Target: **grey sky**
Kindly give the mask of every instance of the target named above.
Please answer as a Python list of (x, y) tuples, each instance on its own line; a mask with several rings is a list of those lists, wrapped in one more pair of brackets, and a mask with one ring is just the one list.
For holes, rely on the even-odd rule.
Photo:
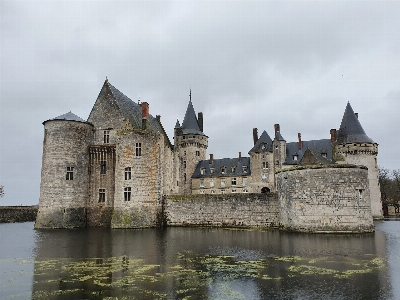
[(304, 140), (329, 138), (329, 129), (339, 127), (347, 102), (350, 102), (368, 136), (379, 144), (378, 164), (390, 169), (400, 169), (400, 158), (397, 149), (400, 145), (399, 131), (400, 91), (400, 1), (147, 1), (39, 1), (1, 0), (0, 5), (0, 61), (1, 65), (0, 92), (0, 184), (5, 186), (6, 196), (0, 200), (1, 205), (37, 204), (39, 198), (43, 129), (43, 121), (71, 111), (86, 120), (107, 75), (112, 84), (135, 102), (139, 96), (150, 104), (150, 114), (162, 116), (161, 120), (171, 140), (176, 119), (182, 122), (188, 102), (190, 87), (195, 111), (204, 113), (204, 131), (209, 137), (208, 153), (213, 153), (215, 158), (235, 157), (240, 150), (244, 156), (252, 147), (252, 127), (273, 134), (273, 124), (280, 123), (282, 136), (289, 142), (296, 141), (298, 131)]

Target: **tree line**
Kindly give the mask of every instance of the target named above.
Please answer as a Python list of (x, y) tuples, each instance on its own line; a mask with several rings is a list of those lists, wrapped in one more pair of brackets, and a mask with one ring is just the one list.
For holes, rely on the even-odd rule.
[(382, 201), (384, 208), (388, 206), (395, 206), (395, 212), (399, 214), (400, 202), (400, 169), (396, 170), (390, 170), (379, 166), (378, 172), (379, 170), (379, 181)]

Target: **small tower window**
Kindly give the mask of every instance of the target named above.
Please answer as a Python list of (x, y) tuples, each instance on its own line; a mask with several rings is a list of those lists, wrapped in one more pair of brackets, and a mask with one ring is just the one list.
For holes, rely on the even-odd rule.
[(105, 202), (105, 189), (99, 189), (99, 197), (98, 201), (99, 203), (104, 202)]
[(262, 165), (263, 169), (268, 169), (268, 162), (264, 162), (266, 161), (262, 162)]
[(187, 180), (187, 176), (185, 172), (184, 174), (184, 182), (188, 181)]
[(200, 179), (200, 187), (204, 187), (204, 179)]
[(136, 156), (141, 156), (141, 143), (136, 143)]
[(186, 151), (184, 151), (184, 156), (186, 156)]
[(187, 161), (183, 161), (183, 166), (185, 169), (187, 165), (186, 162)]
[(236, 178), (232, 178), (231, 180), (231, 184), (232, 186), (236, 186)]
[(196, 151), (196, 156), (200, 156), (200, 151)]
[(104, 130), (104, 143), (109, 143), (109, 132), (111, 131), (107, 130)]
[(125, 167), (125, 180), (130, 180), (131, 178), (131, 167), (127, 167), (126, 169)]
[(67, 167), (66, 176), (66, 180), (73, 180), (73, 171), (74, 167)]
[(124, 201), (130, 201), (131, 199), (131, 187), (125, 187), (124, 190)]
[(100, 161), (100, 174), (106, 174), (106, 161)]

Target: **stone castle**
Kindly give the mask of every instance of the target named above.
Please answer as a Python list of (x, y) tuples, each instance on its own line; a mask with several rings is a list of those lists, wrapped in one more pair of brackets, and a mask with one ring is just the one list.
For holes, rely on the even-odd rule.
[(378, 180), (377, 161), (378, 145), (366, 135), (353, 109), (348, 102), (339, 130), (331, 129), (329, 139), (303, 141), (299, 132), (297, 142), (288, 142), (283, 138), (279, 124), (275, 124), (272, 138), (265, 130), (259, 137), (257, 129), (253, 129), (254, 146), (245, 158), (239, 151), (237, 158), (215, 159), (211, 153), (207, 159), (208, 136), (203, 132), (203, 113), (196, 114), (190, 96), (189, 103), (181, 125), (179, 121), (175, 124), (173, 145), (169, 139), (162, 125), (160, 116), (153, 117), (149, 112), (149, 103), (135, 103), (106, 80), (86, 122), (70, 112), (44, 122), (44, 138), (39, 208), (35, 228), (65, 228), (89, 226), (105, 226), (115, 228), (142, 228), (163, 225), (258, 226), (278, 226), (289, 230), (335, 232), (364, 232), (373, 230), (372, 218), (382, 218), (382, 210)]

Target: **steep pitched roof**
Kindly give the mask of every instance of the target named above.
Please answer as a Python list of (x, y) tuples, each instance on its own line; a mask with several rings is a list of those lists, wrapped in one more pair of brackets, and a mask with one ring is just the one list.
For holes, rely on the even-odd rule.
[(272, 140), (266, 131), (264, 130), (263, 132), (252, 149), (248, 152), (250, 153), (254, 153), (269, 152), (273, 151), (272, 142)]
[(204, 134), (200, 129), (196, 115), (191, 100), (189, 100), (189, 102), (181, 128), (182, 128), (183, 134), (197, 134), (204, 135)]
[(348, 102), (346, 107), (340, 127), (338, 131), (337, 138), (337, 143), (364, 143), (362, 142), (371, 143), (375, 143), (372, 139), (367, 136), (358, 119), (355, 115), (353, 110), (349, 102)]
[[(251, 175), (250, 161), (250, 157), (241, 157), (240, 162), (238, 158), (231, 158), (213, 159), (211, 165), (209, 160), (203, 160), (199, 162), (191, 178), (200, 178), (223, 177), (248, 176)], [(225, 173), (222, 173), (221, 170), (222, 166), (226, 168)], [(232, 167), (236, 167), (235, 172), (232, 172)], [(204, 174), (201, 174), (201, 169), (205, 168), (204, 169)], [(246, 166), (246, 171), (244, 172), (243, 166)], [(211, 167), (215, 171), (211, 174)]]
[(333, 161), (330, 160), (322, 156), (323, 155), (319, 152), (315, 152), (307, 148), (304, 154), (299, 163), (299, 165), (305, 166), (303, 165), (324, 165), (333, 164)]
[(275, 140), (280, 141), (285, 141), (285, 140), (282, 136), (278, 130), (275, 135)]
[[(286, 143), (286, 159), (284, 164), (291, 165), (298, 165), (301, 160), (307, 148), (308, 148), (314, 153), (318, 153), (320, 154), (325, 153), (328, 160), (332, 160), (333, 158), (331, 139), (322, 139), (320, 140), (302, 141), (302, 150), (298, 150), (298, 142), (294, 142)], [(295, 155), (297, 155), (297, 160), (293, 160)]]

